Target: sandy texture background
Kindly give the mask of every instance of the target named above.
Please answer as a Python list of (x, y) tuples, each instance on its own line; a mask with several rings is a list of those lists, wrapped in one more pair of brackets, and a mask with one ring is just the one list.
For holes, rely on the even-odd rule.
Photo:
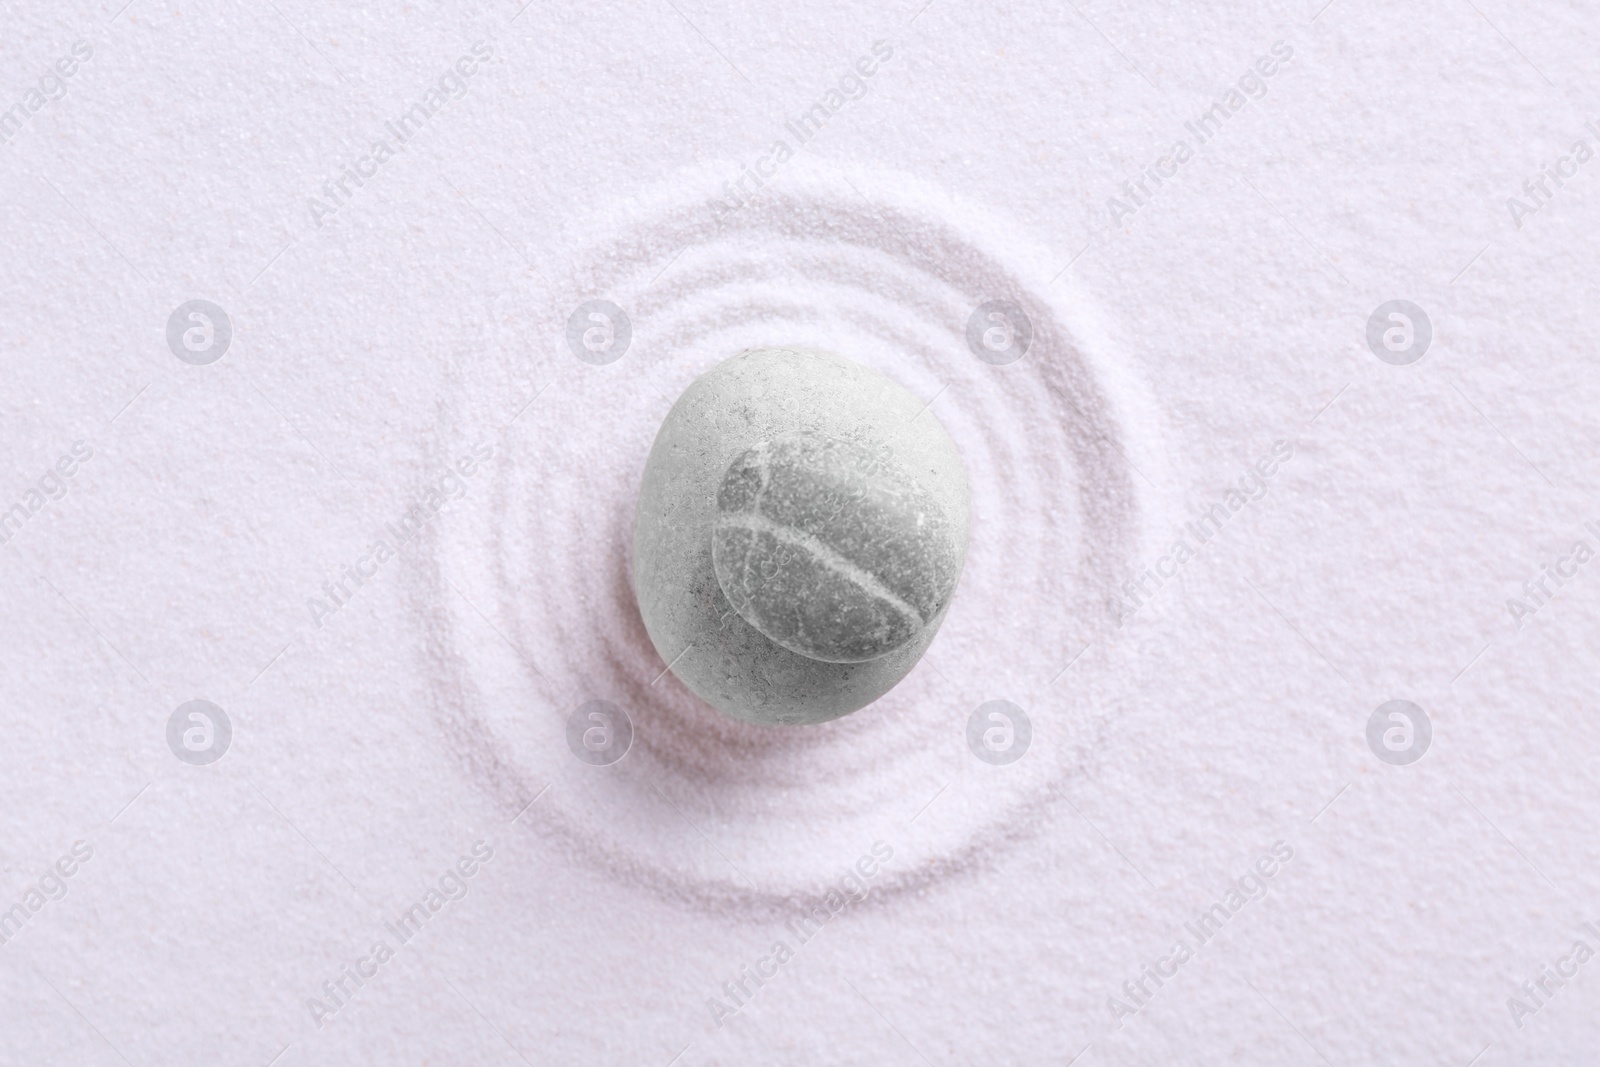
[[(1596, 232), (1600, 207), (1600, 11), (1593, 3), (999, 4), (390, 4), (112, 2), (10, 5), (0, 51), (0, 708), (0, 1064), (459, 1064), (1592, 1064), (1600, 1037), (1597, 660), (1600, 649)], [(627, 585), (633, 497), (654, 430), (681, 389), (714, 361), (752, 344), (816, 344), (873, 365), (925, 399), (961, 447), (973, 484), (973, 545), (952, 612), (921, 666), (877, 705), (824, 727), (775, 733), (722, 720), (678, 685), (644, 634)], [(995, 366), (967, 344), (969, 317), (992, 299), (1023, 308), (1034, 336), (1022, 359)], [(595, 699), (627, 716), (632, 747), (607, 766), (576, 759), (568, 720)], [(975, 709), (997, 699), (1022, 709), (1032, 730), (1019, 759), (985, 763), (967, 742)], [(568, 318), (595, 299), (628, 316), (628, 343), (609, 363), (578, 358)], [(1397, 299), (1427, 316), (1390, 350), (1368, 320)]]

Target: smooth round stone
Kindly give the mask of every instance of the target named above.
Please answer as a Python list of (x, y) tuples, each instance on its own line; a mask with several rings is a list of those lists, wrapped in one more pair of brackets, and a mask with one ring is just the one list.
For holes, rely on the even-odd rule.
[(719, 489), (712, 545), (713, 565), (721, 589), (739, 615), (773, 642), (809, 658), (831, 662), (863, 662), (883, 656), (916, 635), (947, 604), (959, 572), (958, 554), (949, 522), (937, 500), (889, 457), (843, 439), (799, 432), (760, 443), (737, 458), (729, 468)]
[(964, 559), (968, 524), (968, 481), (955, 444), (923, 401), (878, 372), (826, 352), (762, 348), (725, 360), (691, 383), (666, 416), (646, 462), (635, 521), (633, 572), (642, 619), (659, 655), (692, 691), (731, 717), (766, 724), (798, 725), (832, 720), (871, 703), (905, 677), (931, 642), (951, 604)]

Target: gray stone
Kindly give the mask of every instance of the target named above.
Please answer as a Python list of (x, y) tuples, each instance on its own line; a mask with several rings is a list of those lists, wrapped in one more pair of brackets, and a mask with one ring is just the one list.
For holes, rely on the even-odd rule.
[(957, 553), (948, 521), (935, 499), (884, 452), (874, 453), (852, 442), (801, 432), (760, 443), (734, 461), (721, 484), (712, 544), (713, 562), (720, 587), (740, 616), (775, 643), (809, 658), (831, 662), (863, 662), (878, 658), (905, 643), (945, 607), (958, 575)]
[(827, 721), (866, 706), (894, 686), (916, 664), (948, 612), (964, 559), (969, 518), (966, 473), (952, 440), (922, 400), (873, 370), (831, 354), (787, 348), (745, 352), (712, 368), (687, 388), (664, 420), (645, 466), (635, 521), (633, 579), (642, 617), (657, 651), (689, 689), (729, 716), (758, 723), (792, 725)]

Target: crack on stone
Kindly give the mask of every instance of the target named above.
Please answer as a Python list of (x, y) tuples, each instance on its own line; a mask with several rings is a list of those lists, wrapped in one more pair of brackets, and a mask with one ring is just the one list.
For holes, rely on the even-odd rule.
[[(718, 518), (718, 525), (741, 527), (749, 533), (752, 547), (763, 533), (792, 548), (801, 549), (810, 554), (824, 566), (862, 590), (874, 599), (882, 601), (911, 621), (913, 634), (926, 624), (919, 610), (890, 589), (877, 577), (844, 556), (815, 536), (775, 522), (760, 513), (743, 512), (723, 515)], [(746, 552), (746, 573), (751, 551)]]

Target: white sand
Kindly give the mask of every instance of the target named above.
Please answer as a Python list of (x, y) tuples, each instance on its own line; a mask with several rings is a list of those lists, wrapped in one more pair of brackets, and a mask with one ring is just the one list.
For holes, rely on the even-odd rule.
[[(1600, 566), (1571, 555), (1577, 539), (1600, 551), (1594, 318), (1600, 161), (1575, 162), (1574, 141), (1600, 152), (1600, 25), (1591, 6), (1330, 7), (874, 6), (327, 10), (302, 4), (102, 9), (34, 8), (11, 19), (0, 100), (29, 114), (5, 151), (1, 504), (27, 513), (1, 552), (0, 1063), (1067, 1064), (1588, 1063), (1600, 1034), (1598, 950), (1595, 685)], [(954, 607), (922, 665), (873, 707), (825, 726), (776, 732), (723, 719), (662, 671), (628, 589), (633, 494), (655, 430), (677, 392), (719, 358), (768, 343), (821, 346), (873, 365), (929, 401), (962, 450), (973, 486), (972, 544)], [(995, 298), (1025, 306), (1036, 336), (1023, 361), (993, 367), (966, 348), (971, 310)], [(593, 698), (628, 710), (634, 746), (620, 763), (586, 766), (567, 748), (567, 716)], [(1426, 309), (1434, 339), (1420, 362), (1394, 367), (1366, 347), (1368, 315), (1397, 297)], [(625, 308), (633, 337), (621, 360), (596, 367), (567, 351), (567, 315), (594, 297)], [(167, 350), (168, 314), (195, 297), (225, 308), (233, 337), (222, 360), (194, 367)], [(199, 697), (226, 709), (232, 747), (208, 767), (179, 762), (165, 740), (172, 710)], [(993, 767), (967, 750), (968, 716), (999, 698), (1026, 709), (1033, 737), (1023, 759)], [(1396, 767), (1367, 747), (1368, 717), (1389, 699), (1416, 701), (1433, 729), (1424, 758)], [(1205, 142), (1188, 128), (1281, 41), (1292, 55)], [(864, 85), (803, 147), (789, 126), (882, 41)], [(27, 91), (82, 37), (93, 53), (27, 112)], [(402, 148), (388, 127), (432, 89), (440, 106)], [(774, 175), (754, 202), (719, 213), (743, 167)], [(1544, 565), (1576, 572), (1547, 597), (1523, 591)], [(1565, 155), (1576, 174), (1523, 191)], [(79, 440), (94, 454), (46, 477)]]

